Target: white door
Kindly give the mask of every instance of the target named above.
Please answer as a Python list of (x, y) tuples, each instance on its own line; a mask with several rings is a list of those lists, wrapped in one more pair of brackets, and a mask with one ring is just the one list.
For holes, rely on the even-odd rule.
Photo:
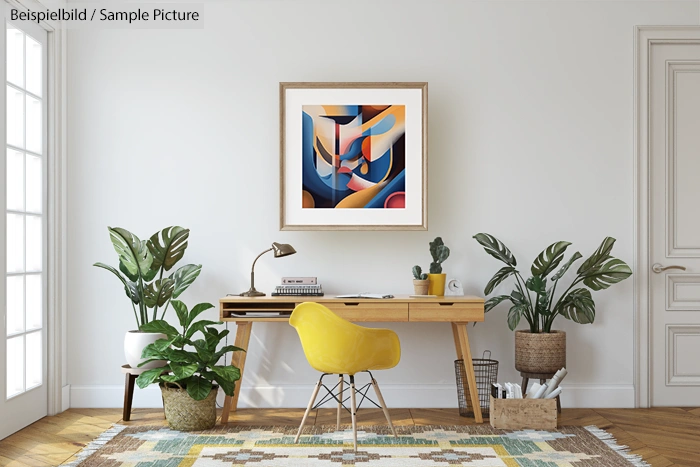
[[(648, 44), (649, 107), (650, 211), (650, 276), (651, 402), (652, 406), (700, 406), (700, 40), (679, 40)], [(696, 38), (700, 39), (699, 28)]]
[(46, 97), (47, 87), (46, 32), (35, 23), (25, 22), (18, 24), (9, 21), (9, 8), (5, 2), (0, 2), (2, 33), (0, 44), (3, 60), (0, 70), (3, 82), (0, 102), (4, 108), (0, 136), (2, 142), (0, 203), (4, 212), (0, 219), (0, 312), (2, 316), (0, 334), (0, 439), (47, 415), (47, 373), (46, 360), (47, 336), (45, 330), (47, 322), (46, 291), (46, 184), (47, 114)]

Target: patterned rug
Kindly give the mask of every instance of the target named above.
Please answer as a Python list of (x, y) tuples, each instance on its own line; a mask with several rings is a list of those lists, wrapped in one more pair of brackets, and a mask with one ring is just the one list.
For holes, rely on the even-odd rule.
[(553, 432), (530, 430), (513, 431), (497, 430), (487, 426), (424, 426), (396, 427), (398, 439), (394, 438), (385, 426), (362, 427), (358, 434), (358, 451), (353, 451), (351, 430), (335, 431), (335, 427), (307, 427), (298, 444), (293, 444), (296, 427), (260, 427), (220, 426), (208, 431), (184, 433), (157, 426), (123, 426), (115, 425), (82, 451), (77, 460), (65, 466), (136, 467), (197, 467), (250, 466), (263, 467), (364, 465), (381, 467), (448, 466), (475, 466), (576, 467), (649, 466), (637, 456), (630, 455), (624, 446), (618, 446), (611, 435), (595, 427), (563, 427)]

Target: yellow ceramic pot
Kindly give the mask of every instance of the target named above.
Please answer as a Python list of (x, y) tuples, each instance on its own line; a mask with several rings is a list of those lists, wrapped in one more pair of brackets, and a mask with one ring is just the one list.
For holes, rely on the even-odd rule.
[(440, 296), (444, 296), (446, 277), (445, 272), (440, 274), (428, 274), (428, 278), (430, 282), (429, 287), (428, 294)]

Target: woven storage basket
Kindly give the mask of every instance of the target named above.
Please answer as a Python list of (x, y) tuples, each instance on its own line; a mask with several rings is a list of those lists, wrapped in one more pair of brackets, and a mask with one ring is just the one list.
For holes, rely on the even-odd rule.
[(214, 387), (206, 398), (200, 401), (195, 400), (191, 398), (185, 389), (172, 388), (161, 386), (165, 413), (169, 426), (173, 429), (183, 431), (203, 430), (213, 428), (216, 423), (216, 398), (218, 387)]
[(566, 365), (566, 333), (563, 331), (553, 331), (550, 333), (533, 333), (521, 330), (515, 332), (515, 366), (517, 370), (522, 372), (543, 374), (554, 373)]

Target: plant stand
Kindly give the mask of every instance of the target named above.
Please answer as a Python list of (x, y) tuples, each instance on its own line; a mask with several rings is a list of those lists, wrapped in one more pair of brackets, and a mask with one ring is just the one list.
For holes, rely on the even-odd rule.
[(121, 366), (121, 372), (125, 374), (125, 385), (123, 411), (123, 421), (130, 421), (135, 381), (139, 375), (149, 368), (132, 368), (130, 365), (126, 364)]
[(146, 369), (136, 368), (131, 368), (130, 365), (126, 364), (121, 366), (121, 370), (125, 375), (125, 385), (123, 411), (123, 421), (129, 421), (131, 412), (134, 389), (135, 379)]
[[(530, 379), (539, 379), (540, 384), (544, 384), (547, 379), (551, 379), (555, 373), (546, 373), (548, 374), (540, 373), (536, 373), (520, 372), (520, 374), (523, 378), (521, 387), (523, 394), (526, 394), (528, 385)], [(559, 413), (561, 413), (560, 395), (556, 397), (557, 411)]]

